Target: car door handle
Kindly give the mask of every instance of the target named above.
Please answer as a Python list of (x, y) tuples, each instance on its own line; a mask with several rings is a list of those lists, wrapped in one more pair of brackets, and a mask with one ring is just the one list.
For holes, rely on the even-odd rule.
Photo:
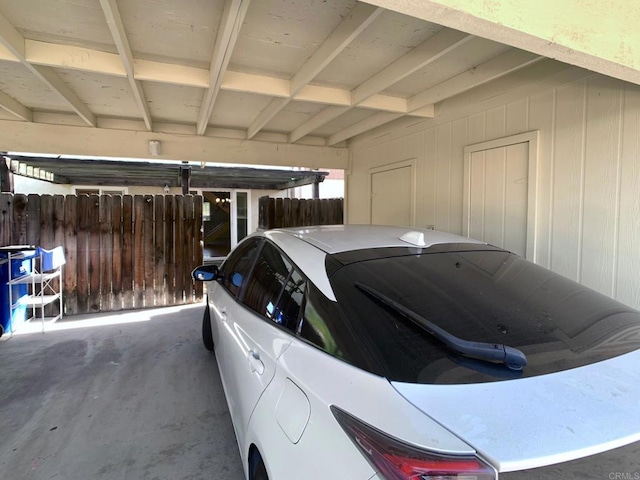
[(265, 369), (264, 364), (261, 360), (258, 352), (254, 350), (249, 350), (247, 357), (251, 366), (252, 372), (256, 372), (260, 375), (262, 375)]
[(227, 309), (226, 307), (222, 307), (220, 310), (220, 316), (222, 321), (225, 322), (226, 322), (227, 318)]

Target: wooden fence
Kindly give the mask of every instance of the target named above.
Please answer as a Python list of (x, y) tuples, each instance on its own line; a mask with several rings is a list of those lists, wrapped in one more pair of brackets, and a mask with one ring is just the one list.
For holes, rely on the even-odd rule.
[(259, 228), (265, 229), (303, 226), (343, 224), (343, 198), (329, 199), (305, 199), (273, 198), (265, 196), (259, 199)]
[(190, 271), (204, 261), (201, 240), (202, 212), (202, 196), (120, 195), (28, 195), (1, 193), (0, 198), (0, 245), (38, 245), (46, 249), (64, 245), (66, 261), (63, 271), (63, 306), (65, 315), (184, 304), (200, 301), (203, 295), (202, 282), (192, 282)]

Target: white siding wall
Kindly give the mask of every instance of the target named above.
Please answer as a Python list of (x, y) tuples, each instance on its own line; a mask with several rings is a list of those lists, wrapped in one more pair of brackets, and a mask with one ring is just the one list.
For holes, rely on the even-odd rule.
[(351, 145), (351, 167), (347, 182), (347, 222), (352, 223), (369, 223), (368, 178), (370, 169), (394, 162), (415, 158), (417, 162), (417, 226), (435, 225), (436, 229), (458, 234), (462, 233), (463, 165), (463, 147), (471, 144), (533, 130), (540, 130), (536, 227), (535, 232), (537, 262), (636, 308), (640, 305), (640, 87), (597, 75), (584, 75), (581, 80), (548, 86), (538, 84), (516, 94), (512, 92), (480, 103), (482, 109), (472, 106), (455, 118), (450, 115), (409, 125), (406, 121), (357, 139)]

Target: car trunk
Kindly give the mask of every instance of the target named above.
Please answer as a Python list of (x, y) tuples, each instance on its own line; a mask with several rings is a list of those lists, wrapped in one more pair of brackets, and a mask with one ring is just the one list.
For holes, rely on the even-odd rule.
[[(392, 382), (393, 387), (410, 402), (464, 440), (501, 472), (511, 472), (532, 469), (536, 471), (502, 474), (501, 478), (513, 479), (532, 478), (640, 478), (640, 355), (640, 350), (604, 361), (582, 367), (541, 376), (488, 383), (449, 385), (433, 385)], [(602, 453), (608, 452), (585, 460), (574, 460)], [(619, 472), (633, 476), (614, 477)], [(561, 462), (571, 462), (550, 467)]]

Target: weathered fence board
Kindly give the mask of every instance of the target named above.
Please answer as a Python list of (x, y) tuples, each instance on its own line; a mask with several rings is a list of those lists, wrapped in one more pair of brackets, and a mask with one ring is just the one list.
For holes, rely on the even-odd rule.
[(166, 267), (165, 296), (166, 305), (170, 305), (175, 303), (175, 244), (174, 240), (175, 224), (175, 197), (168, 195), (165, 199), (165, 263)]
[[(175, 286), (175, 303), (181, 303), (183, 299), (184, 289), (184, 264), (185, 260), (184, 253), (184, 242), (176, 243), (174, 248), (175, 258), (174, 268)], [(175, 197), (176, 203), (174, 221), (176, 238), (184, 238), (184, 197)]]
[(95, 312), (100, 311), (100, 258), (101, 254), (100, 245), (100, 204), (98, 195), (90, 195), (88, 209), (89, 231), (88, 246), (87, 248), (89, 256), (89, 298), (88, 307), (90, 312)]
[(154, 215), (154, 248), (153, 267), (155, 287), (154, 294), (156, 305), (166, 305), (165, 292), (165, 259), (164, 255), (165, 247), (164, 222), (164, 208), (165, 210), (164, 196), (160, 195), (156, 195), (154, 204), (155, 208)]
[(89, 257), (88, 248), (90, 232), (90, 213), (89, 208), (90, 198), (86, 195), (79, 195), (78, 200), (77, 210), (78, 215), (77, 220), (77, 290), (77, 313), (85, 313), (89, 311)]
[(122, 310), (122, 233), (123, 218), (122, 201), (122, 196), (115, 194), (112, 198), (111, 222), (112, 232), (112, 264), (111, 268), (112, 276), (112, 311)]
[(203, 255), (201, 243), (202, 213), (202, 197), (198, 196), (124, 195), (107, 196), (87, 195), (28, 195), (0, 193), (0, 245), (35, 244), (49, 249), (62, 244), (65, 250), (66, 263), (63, 269), (63, 302), (65, 315), (199, 302), (203, 295), (201, 283), (194, 285), (190, 277), (191, 270), (202, 262)]
[(155, 277), (154, 270), (154, 252), (155, 248), (154, 241), (154, 197), (147, 194), (144, 198), (144, 217), (143, 234), (144, 256), (144, 285), (152, 288), (144, 288), (144, 306), (151, 306), (155, 305), (155, 296), (154, 281)]
[(99, 213), (100, 223), (100, 287), (100, 309), (104, 311), (106, 310), (111, 311), (113, 310), (112, 304), (113, 300), (112, 287), (112, 281), (113, 273), (112, 269), (113, 259), (113, 249), (112, 240), (113, 236), (112, 227), (112, 221), (113, 199), (110, 195), (105, 195), (100, 197)]
[(77, 219), (77, 197), (73, 195), (69, 195), (65, 198), (64, 213), (64, 230), (65, 234), (64, 241), (66, 263), (63, 268), (63, 285), (64, 283), (63, 296), (65, 312), (70, 315), (78, 312), (77, 289), (78, 274), (77, 265), (78, 254), (77, 247), (78, 238), (76, 228), (78, 224)]
[(134, 307), (133, 286), (134, 271), (133, 262), (134, 255), (133, 238), (133, 197), (128, 195), (123, 197), (123, 217), (122, 239), (123, 243), (122, 262), (122, 285), (123, 309), (131, 309)]
[(343, 224), (343, 199), (339, 198), (333, 199), (292, 199), (272, 198), (264, 196), (259, 199), (259, 227), (263, 229), (304, 226)]

